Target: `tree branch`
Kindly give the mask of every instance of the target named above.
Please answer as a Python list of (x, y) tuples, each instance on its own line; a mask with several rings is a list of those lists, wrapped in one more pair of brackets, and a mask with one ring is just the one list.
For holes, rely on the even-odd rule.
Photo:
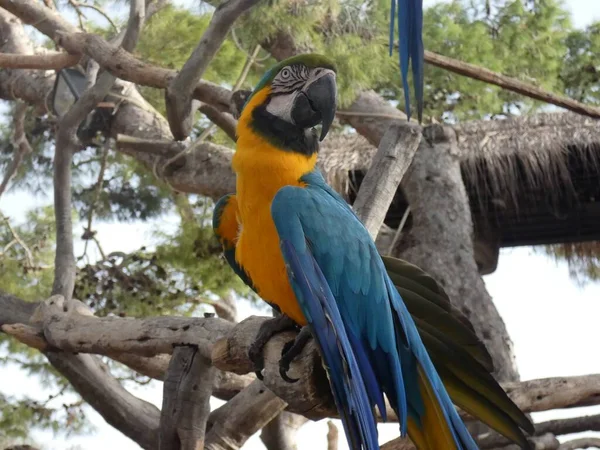
[(210, 399), (216, 374), (216, 370), (212, 366), (211, 361), (201, 355), (196, 347), (190, 346), (177, 346), (173, 352), (164, 383), (160, 425), (159, 450), (195, 450), (204, 448), (204, 441), (206, 425), (210, 412)]
[(213, 412), (209, 420), (209, 431), (206, 438), (206, 450), (239, 450), (249, 438), (285, 409), (286, 403), (263, 385), (262, 381), (256, 380), (224, 405)]
[(76, 65), (80, 61), (80, 56), (62, 52), (52, 52), (48, 53), (31, 55), (0, 53), (0, 68), (11, 69), (27, 69), (50, 70), (58, 70)]
[(297, 434), (299, 430), (308, 420), (303, 416), (285, 411), (283, 411), (267, 424), (263, 428), (260, 435), (260, 438), (267, 450), (297, 450)]
[[(65, 305), (61, 297), (56, 297), (49, 299), (44, 303), (28, 303), (10, 295), (0, 292), (0, 325), (3, 331), (23, 343), (44, 352), (51, 348), (57, 351), (72, 351), (80, 353), (75, 342), (70, 347), (67, 343), (64, 348), (58, 348), (49, 343), (45, 335), (44, 331), (50, 336), (54, 332), (53, 328), (43, 326), (44, 322), (56, 320), (62, 323), (59, 328), (72, 326), (79, 327), (77, 318), (82, 317), (91, 319), (91, 311), (79, 301), (73, 300)], [(163, 382), (171, 357), (167, 354), (160, 353), (161, 348), (150, 350), (142, 348), (138, 349), (140, 354), (153, 354), (152, 358), (132, 353), (124, 353), (118, 350), (124, 348), (110, 343), (104, 350), (98, 349), (97, 354), (102, 354), (126, 365), (139, 373)], [(231, 373), (220, 372), (214, 387), (214, 396), (226, 400), (230, 399), (249, 384), (255, 377), (251, 374), (242, 376)], [(103, 324), (101, 319), (97, 319), (96, 326), (95, 333), (102, 333)], [(130, 338), (137, 341), (142, 341), (147, 337), (143, 334)], [(173, 327), (171, 322), (163, 324), (169, 332), (173, 332)], [(184, 337), (172, 339), (174, 341), (186, 343)], [(49, 302), (57, 302), (58, 307), (50, 308)], [(120, 328), (110, 326), (106, 330), (110, 332)], [(80, 325), (88, 328), (92, 322), (85, 322)], [(196, 339), (188, 344), (192, 345), (203, 340)], [(97, 336), (93, 341), (102, 341), (102, 336)], [(120, 327), (126, 327), (128, 322), (121, 322)], [(31, 321), (38, 326), (25, 325)], [(170, 352), (174, 345), (166, 345)], [(89, 343), (89, 348), (98, 344)]]
[(421, 140), (421, 128), (417, 125), (405, 122), (392, 124), (381, 140), (378, 150), (362, 183), (353, 207), (359, 217), (369, 232), (373, 240), (375, 240), (384, 220), (397, 189), (412, 160)]
[[(595, 415), (591, 416), (587, 416), (572, 418), (547, 421), (535, 424), (535, 436), (541, 436), (549, 433), (555, 436), (591, 431), (600, 431), (600, 415)], [(478, 436), (477, 440), (479, 445), (482, 450), (496, 448), (506, 446), (512, 443), (503, 436), (497, 433), (493, 432)]]
[[(252, 316), (235, 325), (225, 320), (214, 318), (159, 317), (150, 319), (138, 319), (111, 317), (94, 318), (85, 305), (78, 301), (65, 302), (59, 297), (53, 297), (38, 307), (31, 320), (33, 325), (43, 324), (43, 336), (50, 345), (63, 351), (84, 353), (89, 352), (107, 355), (126, 352), (140, 356), (172, 353), (174, 345), (198, 345), (199, 353), (204, 356), (212, 355), (213, 364), (218, 368), (240, 374), (253, 372), (253, 365), (248, 356), (248, 349), (262, 323), (269, 318)], [(292, 363), (290, 375), (301, 379), (296, 383), (288, 383), (282, 380), (279, 374), (279, 361), (282, 347), (294, 337), (293, 331), (276, 335), (265, 347), (265, 386), (290, 404), (288, 410), (313, 419), (337, 416), (320, 356), (311, 340), (297, 360)], [(514, 402), (525, 412), (530, 412), (600, 404), (600, 374), (579, 377), (549, 378), (516, 383), (504, 383), (503, 387)], [(32, 306), (8, 295), (0, 295), (0, 323), (6, 333), (18, 336), (11, 324), (30, 322), (29, 316)], [(247, 383), (242, 381), (239, 388)]]
[[(186, 153), (186, 145), (182, 142), (162, 140), (142, 139), (119, 134), (117, 140), (117, 149), (134, 157), (150, 166), (157, 175), (165, 179), (173, 189), (183, 192), (198, 193), (216, 200), (225, 194), (235, 191), (235, 175), (231, 167), (231, 162), (234, 152), (229, 148), (205, 142), (195, 145), (193, 151)], [(178, 155), (177, 159), (173, 158)]]
[[(158, 88), (166, 88), (178, 72), (141, 61), (128, 52), (112, 45), (99, 36), (83, 33), (62, 33), (58, 32), (56, 43), (71, 53), (80, 54), (86, 54), (99, 63), (101, 67), (110, 72), (118, 78), (138, 84)], [(222, 111), (228, 111), (231, 92), (227, 89), (210, 82), (200, 80), (194, 87), (191, 95), (196, 99), (211, 105)]]
[(137, 398), (124, 389), (116, 379), (110, 375), (109, 368), (97, 358), (91, 355), (79, 355), (49, 352), (46, 356), (53, 366), (57, 368), (69, 381), (77, 392), (112, 426), (136, 442), (145, 449), (155, 449), (158, 436), (159, 417), (160, 413), (154, 405)]
[(338, 450), (339, 431), (336, 425), (335, 425), (331, 420), (327, 422), (328, 427), (327, 440), (327, 450)]
[(260, 0), (226, 0), (216, 8), (209, 25), (196, 48), (179, 73), (168, 85), (165, 92), (165, 101), (167, 117), (171, 131), (176, 140), (184, 140), (192, 130), (195, 110), (192, 100), (192, 93), (200, 80), (204, 72), (225, 39), (233, 24), (240, 15), (256, 4)]
[[(57, 236), (57, 243), (55, 263), (55, 276), (52, 294), (61, 294), (68, 301), (71, 297), (74, 286), (75, 274), (75, 258), (73, 252), (71, 209), (71, 175), (72, 157), (79, 145), (75, 132), (81, 123), (100, 101), (104, 99), (112, 87), (116, 79), (115, 75), (105, 72), (100, 77), (93, 87), (85, 91), (59, 122), (56, 140), (56, 146), (54, 166), (54, 200)], [(127, 28), (122, 44), (123, 48), (130, 51), (135, 48), (144, 19), (145, 13), (145, 5), (144, 0), (131, 0), (130, 5), (130, 14)]]
[(588, 437), (576, 439), (562, 443), (558, 448), (558, 450), (572, 450), (594, 448), (600, 448), (600, 438)]
[(224, 131), (234, 142), (237, 140), (236, 132), (237, 122), (230, 113), (220, 111), (216, 108), (208, 104), (202, 103), (199, 108), (199, 111), (206, 115), (208, 119)]
[(498, 86), (503, 89), (508, 90), (541, 101), (561, 107), (579, 114), (595, 118), (600, 118), (600, 108), (586, 105), (568, 97), (548, 92), (536, 86), (492, 71), (486, 68), (464, 62), (429, 51), (425, 51), (425, 61), (430, 64), (455, 73), (490, 84)]
[(198, 347), (200, 355), (210, 358), (214, 343), (233, 328), (233, 323), (217, 318), (191, 318), (167, 316), (139, 319), (112, 317), (95, 317), (84, 304), (76, 300), (66, 301), (61, 296), (53, 296), (40, 305), (34, 317), (37, 322), (43, 324), (44, 337), (51, 346), (67, 352), (94, 353), (108, 356), (117, 353), (132, 353), (139, 356), (153, 356), (161, 354), (171, 354), (176, 345), (189, 345)]

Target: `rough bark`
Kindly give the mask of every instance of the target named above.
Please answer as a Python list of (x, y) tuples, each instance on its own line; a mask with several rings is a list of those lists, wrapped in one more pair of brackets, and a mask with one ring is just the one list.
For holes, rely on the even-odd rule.
[(499, 381), (513, 381), (519, 379), (510, 339), (504, 323), (493, 302), (478, 271), (474, 256), (473, 239), (473, 228), (468, 199), (461, 175), (457, 153), (455, 132), (451, 128), (433, 125), (424, 129), (424, 139), (402, 184), (407, 200), (411, 206), (413, 225), (410, 233), (401, 240), (401, 253), (404, 258), (432, 274), (442, 285), (454, 304), (464, 312), (485, 344), (493, 359), (496, 369), (495, 374)]
[(309, 420), (300, 415), (283, 411), (267, 424), (262, 430), (260, 437), (267, 450), (297, 450), (297, 431)]
[(231, 400), (211, 414), (205, 449), (210, 450), (238, 450), (255, 433), (268, 423), (286, 408), (286, 402), (265, 387), (261, 381), (255, 380)]
[(421, 140), (421, 129), (418, 125), (393, 123), (386, 132), (381, 141), (377, 152), (373, 159), (372, 163), (364, 178), (353, 206), (356, 213), (368, 231), (374, 241), (375, 240), (399, 185), (410, 165)]
[(178, 346), (174, 350), (165, 379), (163, 387), (163, 402), (161, 410), (159, 441), (158, 450), (200, 450), (204, 448), (204, 442), (206, 426), (210, 411), (210, 402), (216, 371), (212, 366), (211, 361), (200, 354), (197, 347), (191, 346)]

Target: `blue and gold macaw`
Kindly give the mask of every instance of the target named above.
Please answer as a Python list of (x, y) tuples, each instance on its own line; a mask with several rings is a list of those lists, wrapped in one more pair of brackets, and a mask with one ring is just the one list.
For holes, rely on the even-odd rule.
[[(236, 193), (224, 197), (214, 206), (213, 227), (223, 247), (225, 257), (236, 273), (282, 315), (264, 323), (249, 353), (259, 375), (263, 367), (262, 348), (273, 334), (291, 327), (303, 327), (296, 339), (285, 348), (280, 363), (282, 378), (292, 382), (287, 373), (290, 363), (311, 336), (315, 339), (328, 374), (333, 394), (351, 449), (379, 449), (374, 407), (385, 417), (384, 395), (399, 417), (401, 435), (407, 433), (420, 450), (477, 449), (476, 445), (454, 407), (454, 403), (525, 448), (528, 444), (521, 430), (532, 431), (532, 425), (491, 376), (491, 359), (466, 318), (451, 306), (447, 296), (434, 280), (415, 266), (400, 260), (379, 255), (372, 239), (350, 207), (324, 180), (316, 166), (319, 143), (327, 134), (336, 111), (336, 71), (333, 63), (322, 55), (308, 54), (287, 59), (269, 70), (253, 91), (242, 110), (237, 127), (237, 150), (233, 158), (233, 167), (237, 175)], [(320, 133), (314, 128), (320, 124)]]

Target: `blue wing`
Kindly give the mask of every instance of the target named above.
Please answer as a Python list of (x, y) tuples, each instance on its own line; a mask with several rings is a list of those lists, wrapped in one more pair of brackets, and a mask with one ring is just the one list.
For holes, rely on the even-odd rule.
[(409, 65), (412, 64), (413, 83), (417, 105), (417, 113), (419, 121), (422, 121), (423, 101), (423, 83), (424, 49), (422, 36), (423, 32), (423, 0), (392, 0), (391, 9), (389, 43), (391, 56), (393, 48), (395, 25), (396, 20), (398, 21), (399, 35), (398, 42), (400, 66), (405, 97), (405, 109), (409, 120), (411, 116), (408, 79)]
[[(399, 416), (401, 433), (405, 435), (409, 419), (422, 428), (429, 411), (446, 425), (448, 445), (427, 445), (419, 448), (441, 449), (452, 448), (473, 450), (477, 447), (457, 413), (423, 345), (416, 327), (396, 289), (387, 274), (382, 261), (367, 231), (344, 201), (326, 183), (317, 171), (302, 178), (307, 184), (307, 188), (285, 187), (278, 192), (272, 204), (272, 215), (280, 237), (282, 252), (288, 268), (288, 274), (295, 293), (320, 348), (330, 379), (333, 394), (352, 448), (378, 449), (377, 432), (372, 408), (377, 405), (383, 413), (383, 393)], [(427, 401), (427, 388), (435, 402)]]

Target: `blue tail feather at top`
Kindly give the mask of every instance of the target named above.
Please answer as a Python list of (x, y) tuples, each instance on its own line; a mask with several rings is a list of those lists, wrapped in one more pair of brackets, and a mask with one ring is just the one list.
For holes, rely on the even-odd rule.
[(405, 108), (407, 116), (411, 118), (410, 97), (408, 81), (409, 63), (412, 67), (413, 83), (417, 105), (417, 114), (419, 121), (422, 121), (424, 86), (423, 82), (424, 50), (422, 35), (423, 31), (423, 0), (392, 0), (391, 7), (389, 42), (391, 56), (394, 43), (395, 22), (398, 21), (398, 41), (399, 61), (405, 98)]

